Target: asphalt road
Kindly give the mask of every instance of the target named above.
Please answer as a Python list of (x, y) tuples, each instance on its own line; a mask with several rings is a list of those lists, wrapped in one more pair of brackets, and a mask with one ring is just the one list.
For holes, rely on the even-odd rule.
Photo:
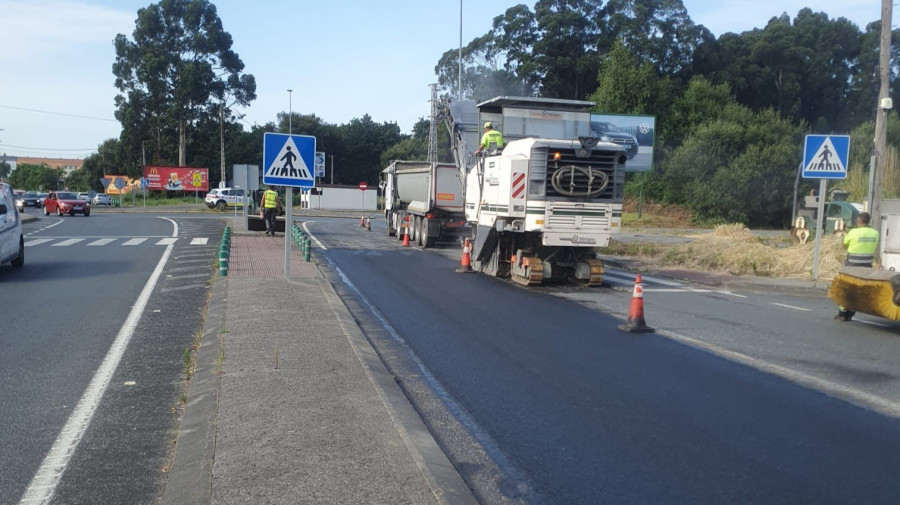
[[(46, 217), (26, 225), (26, 263), (23, 269), (0, 268), (0, 300), (5, 328), (0, 334), (0, 366), (4, 379), (0, 400), (7, 408), (0, 410), (0, 466), (0, 503), (18, 503), (125, 324), (128, 315), (162, 256), (172, 247), (159, 279), (148, 299), (146, 313), (137, 321), (130, 341), (87, 427), (57, 480), (53, 503), (154, 503), (159, 497), (178, 415), (184, 375), (182, 357), (201, 325), (213, 260), (223, 226), (218, 220), (181, 218), (166, 220), (151, 216), (94, 213), (89, 217)], [(207, 238), (207, 244), (191, 243), (194, 238)]]
[[(767, 503), (895, 503), (900, 493), (900, 425), (895, 418), (868, 410), (792, 381), (684, 344), (677, 338), (716, 339), (724, 346), (740, 344), (762, 362), (776, 353), (790, 369), (821, 368), (821, 362), (842, 363), (838, 357), (809, 356), (792, 360), (782, 347), (805, 353), (810, 345), (790, 336), (798, 330), (822, 334), (825, 349), (837, 350), (847, 331), (835, 329), (822, 297), (791, 298), (775, 294), (725, 293), (660, 285), (647, 296), (668, 307), (650, 320), (663, 334), (627, 335), (617, 330), (621, 308), (630, 301), (626, 290), (525, 289), (484, 276), (455, 274), (456, 264), (444, 253), (405, 249), (381, 233), (361, 231), (352, 220), (320, 220), (307, 226), (328, 249), (325, 259), (337, 267), (343, 294), (363, 327), (457, 465), (484, 503), (670, 503), (674, 504)], [(852, 386), (866, 382), (863, 353), (857, 357), (861, 373), (830, 376)], [(872, 354), (893, 349), (893, 335), (881, 335), (883, 347), (867, 350)], [(476, 443), (489, 455), (488, 462), (463, 445)], [(867, 332), (885, 329), (862, 324), (863, 339), (880, 338)], [(482, 470), (493, 463), (498, 472)]]

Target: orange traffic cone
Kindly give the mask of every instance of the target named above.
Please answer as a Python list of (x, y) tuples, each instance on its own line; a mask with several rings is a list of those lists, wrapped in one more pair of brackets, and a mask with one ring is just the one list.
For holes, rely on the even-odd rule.
[(371, 227), (370, 220), (368, 217), (366, 217), (365, 222), (365, 227), (366, 231), (371, 231)]
[(634, 287), (631, 305), (629, 315), (626, 324), (617, 326), (620, 330), (628, 332), (655, 332), (654, 328), (647, 326), (644, 318), (642, 278), (641, 274), (637, 274)]
[(469, 239), (465, 238), (464, 245), (461, 260), (461, 266), (455, 272), (462, 273), (466, 273), (473, 272), (471, 265), (470, 250), (470, 246)]
[(365, 215), (362, 215), (360, 220), (359, 227), (364, 227), (365, 225)]
[(406, 223), (403, 224), (404, 232), (404, 236), (402, 244), (403, 247), (409, 247), (410, 245), (409, 235), (409, 231), (408, 227)]

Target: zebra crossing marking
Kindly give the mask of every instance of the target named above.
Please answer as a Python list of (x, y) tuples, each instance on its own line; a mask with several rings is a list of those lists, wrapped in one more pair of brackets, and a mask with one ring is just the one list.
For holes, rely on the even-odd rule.
[(127, 241), (122, 244), (124, 246), (135, 246), (140, 244), (147, 240), (147, 238), (134, 238)]
[(69, 246), (75, 244), (84, 240), (85, 239), (70, 239), (64, 240), (60, 242), (52, 244), (53, 247), (62, 247)]
[(108, 244), (116, 240), (115, 238), (105, 238), (103, 239), (99, 239), (87, 244), (89, 246), (100, 246)]

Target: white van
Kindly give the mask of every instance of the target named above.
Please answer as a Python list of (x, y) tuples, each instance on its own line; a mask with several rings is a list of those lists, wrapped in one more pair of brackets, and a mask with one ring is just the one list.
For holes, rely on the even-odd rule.
[(24, 239), (22, 229), (22, 222), (15, 204), (15, 197), (11, 186), (6, 183), (0, 183), (0, 265), (10, 263), (15, 267), (20, 267), (24, 265)]

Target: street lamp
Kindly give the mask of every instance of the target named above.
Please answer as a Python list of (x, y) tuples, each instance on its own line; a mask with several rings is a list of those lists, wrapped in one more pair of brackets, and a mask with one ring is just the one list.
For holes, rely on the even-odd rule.
[(289, 97), (289, 134), (292, 134), (292, 89), (288, 89)]

